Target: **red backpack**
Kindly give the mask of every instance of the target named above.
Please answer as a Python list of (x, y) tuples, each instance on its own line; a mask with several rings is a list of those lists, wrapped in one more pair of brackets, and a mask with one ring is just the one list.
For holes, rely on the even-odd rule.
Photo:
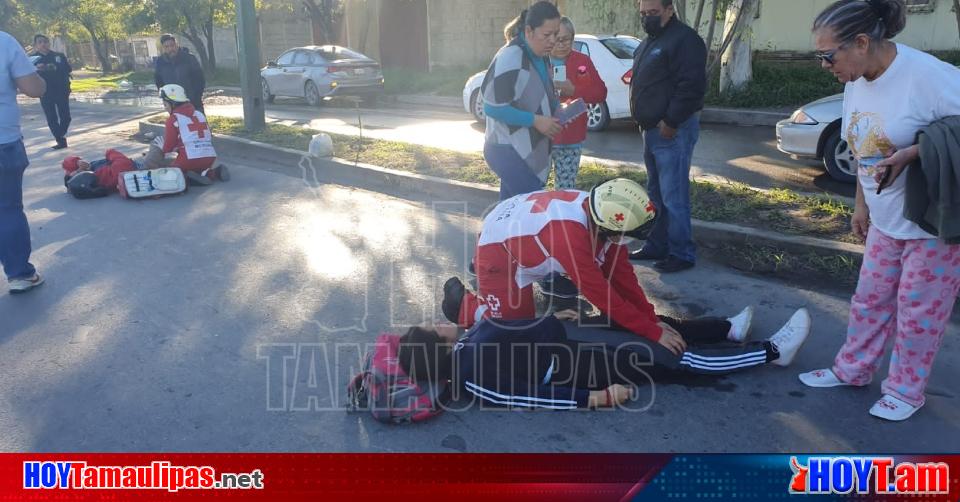
[(397, 355), (399, 350), (400, 336), (392, 334), (381, 334), (377, 338), (374, 350), (366, 356), (363, 370), (353, 378), (347, 387), (348, 398), (347, 411), (369, 410), (375, 419), (382, 422), (394, 424), (425, 421), (438, 415), (443, 411), (442, 403), (448, 397), (448, 386), (447, 382), (437, 383), (418, 382), (410, 379), (399, 363)]

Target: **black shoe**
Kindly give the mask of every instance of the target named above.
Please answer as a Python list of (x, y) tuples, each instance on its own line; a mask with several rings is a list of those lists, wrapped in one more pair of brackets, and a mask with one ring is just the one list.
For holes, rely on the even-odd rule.
[(464, 296), (466, 292), (466, 288), (460, 279), (454, 276), (450, 278), (444, 283), (443, 290), (443, 297), (441, 307), (444, 316), (451, 322), (455, 324), (459, 324), (459, 315)]
[(194, 171), (186, 171), (184, 175), (187, 180), (189, 185), (198, 186), (210, 186), (213, 182), (211, 179)]
[(56, 145), (52, 147), (53, 150), (57, 150), (64, 149), (68, 147), (67, 143), (65, 139), (57, 139), (57, 141)]
[(555, 274), (544, 279), (540, 284), (544, 295), (566, 299), (577, 298), (579, 295), (579, 291), (575, 284), (568, 278), (559, 274)]
[(226, 165), (220, 164), (213, 169), (215, 174), (218, 180), (222, 182), (226, 182), (230, 180), (230, 174), (229, 170)]
[(631, 253), (630, 252), (629, 259), (634, 260), (662, 260), (668, 257), (664, 255), (655, 254), (647, 250), (645, 247), (639, 250)]
[(662, 273), (673, 273), (693, 268), (696, 264), (678, 258), (673, 256), (671, 256), (663, 260), (659, 261), (654, 264), (654, 268), (655, 268)]

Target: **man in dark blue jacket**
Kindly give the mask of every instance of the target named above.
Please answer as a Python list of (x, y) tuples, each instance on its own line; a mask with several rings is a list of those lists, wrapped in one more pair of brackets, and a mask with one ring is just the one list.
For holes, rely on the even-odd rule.
[(34, 37), (34, 52), (31, 57), (39, 75), (46, 83), (47, 91), (40, 99), (47, 123), (56, 141), (55, 149), (62, 149), (67, 147), (66, 134), (71, 122), (69, 103), (71, 67), (65, 55), (59, 52), (51, 51), (49, 39), (45, 35), (39, 34)]
[(205, 87), (205, 78), (203, 70), (196, 57), (191, 54), (187, 48), (179, 47), (176, 38), (170, 34), (163, 34), (160, 39), (164, 53), (155, 60), (155, 82), (158, 89), (168, 84), (176, 84), (182, 86), (195, 109), (203, 113), (203, 107), (202, 98)]
[(699, 136), (699, 113), (703, 106), (707, 86), (705, 71), (707, 53), (705, 43), (694, 29), (684, 24), (676, 18), (671, 0), (640, 0), (639, 7), (647, 37), (635, 52), (630, 91), (631, 114), (639, 125), (644, 138), (644, 159), (648, 174), (647, 190), (660, 215), (643, 248), (630, 256), (634, 259), (657, 260), (655, 267), (663, 273), (675, 272), (693, 267), (695, 262), (695, 246), (692, 240), (689, 177), (693, 151)]

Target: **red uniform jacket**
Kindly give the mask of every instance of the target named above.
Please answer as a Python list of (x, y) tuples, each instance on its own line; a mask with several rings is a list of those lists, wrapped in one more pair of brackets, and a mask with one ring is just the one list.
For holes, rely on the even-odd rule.
[[(210, 168), (216, 160), (215, 156), (197, 158), (193, 159), (189, 159), (187, 155), (186, 148), (181, 137), (177, 119), (175, 114), (181, 114), (192, 118), (195, 114), (196, 110), (192, 104), (188, 102), (177, 107), (170, 115), (165, 123), (163, 153), (177, 152), (177, 156), (172, 165), (180, 168), (185, 171), (201, 171)], [(206, 134), (210, 133), (204, 116), (202, 122)]]
[[(581, 97), (587, 105), (604, 102), (607, 96), (607, 89), (589, 56), (573, 50), (566, 59), (566, 71), (567, 79), (576, 87), (574, 96), (566, 97), (563, 102), (569, 102)], [(579, 144), (585, 140), (587, 132), (587, 117), (585, 113), (569, 124), (554, 140), (553, 144), (558, 145)]]
[(485, 218), (478, 245), (478, 261), (484, 254), (482, 248), (488, 246), (506, 249), (509, 260), (493, 266), (513, 268), (516, 279), (515, 287), (522, 288), (555, 272), (566, 273), (576, 285), (585, 298), (619, 324), (634, 333), (655, 341), (661, 336), (660, 320), (642, 290), (628, 257), (628, 248), (603, 238), (596, 238), (586, 204), (588, 193), (574, 190), (560, 191), (544, 191), (521, 195), (501, 202)]

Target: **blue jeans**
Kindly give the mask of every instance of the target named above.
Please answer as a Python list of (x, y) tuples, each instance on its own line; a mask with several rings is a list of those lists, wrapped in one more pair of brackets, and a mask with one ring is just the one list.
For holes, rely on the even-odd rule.
[(658, 129), (644, 130), (644, 158), (648, 176), (647, 191), (658, 212), (658, 219), (651, 231), (644, 247), (645, 252), (655, 255), (672, 256), (694, 264), (696, 257), (696, 248), (692, 238), (689, 176), (693, 151), (699, 137), (699, 112), (680, 125), (674, 138), (669, 140), (662, 137)]
[(31, 251), (30, 231), (26, 216), (23, 210), (22, 197), (22, 186), (23, 174), (29, 163), (22, 139), (15, 142), (0, 145), (0, 261), (9, 280), (32, 278), (37, 270), (29, 262)]
[(538, 191), (544, 189), (544, 183), (530, 168), (515, 150), (510, 145), (499, 145), (486, 143), (484, 147), (484, 157), (488, 165), (500, 179), (500, 200), (505, 200), (516, 195)]

